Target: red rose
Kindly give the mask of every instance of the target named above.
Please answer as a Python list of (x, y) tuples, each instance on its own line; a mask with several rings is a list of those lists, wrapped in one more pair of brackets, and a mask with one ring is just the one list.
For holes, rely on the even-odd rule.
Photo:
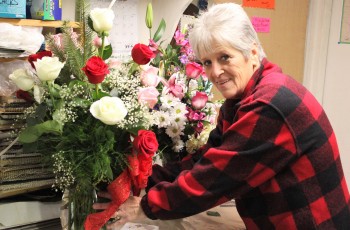
[(154, 52), (151, 50), (149, 46), (143, 44), (137, 43), (132, 49), (131, 54), (134, 61), (135, 62), (140, 65), (144, 65), (150, 62), (151, 58), (154, 58), (155, 56)]
[(43, 51), (39, 52), (35, 54), (29, 56), (28, 59), (29, 62), (34, 69), (35, 69), (34, 63), (33, 62), (37, 61), (39, 58), (39, 60), (46, 56), (51, 57), (52, 57), (52, 52), (50, 51)]
[(30, 102), (30, 103), (34, 101), (32, 96), (26, 91), (21, 90), (17, 90), (19, 91), (16, 91), (16, 96), (18, 99), (22, 99), (26, 101), (26, 102)]
[(82, 69), (85, 73), (88, 78), (89, 82), (93, 84), (97, 84), (102, 82), (107, 74), (109, 73), (108, 65), (103, 61), (103, 59), (97, 56), (93, 56), (88, 60), (86, 64)]
[(138, 136), (136, 136), (133, 142), (134, 149), (137, 151), (139, 160), (140, 159), (147, 159), (153, 157), (154, 153), (158, 150), (158, 141), (157, 141), (155, 133), (151, 131), (147, 130), (139, 130), (138, 132)]

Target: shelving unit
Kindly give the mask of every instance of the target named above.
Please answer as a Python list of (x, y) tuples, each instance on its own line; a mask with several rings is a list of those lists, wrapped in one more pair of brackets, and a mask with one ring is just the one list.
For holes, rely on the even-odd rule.
[[(20, 144), (16, 143), (9, 150), (0, 156), (0, 229), (25, 229), (60, 229), (60, 209), (61, 201), (51, 202), (46, 202), (38, 198), (27, 199), (28, 194), (34, 195), (38, 194), (42, 195), (41, 191), (48, 191), (52, 186), (55, 181), (54, 175), (49, 167), (42, 162), (39, 153), (26, 153), (22, 151)], [(0, 145), (0, 153), (6, 146), (6, 142), (12, 142), (15, 136), (6, 137), (7, 133), (16, 128), (17, 120), (13, 122), (13, 126), (6, 128), (4, 122), (7, 126), (8, 120), (15, 114), (24, 112), (16, 110), (21, 108), (14, 107), (15, 111), (8, 111), (8, 100), (4, 97), (0, 97)], [(48, 21), (29, 19), (18, 19), (0, 18), (0, 23), (8, 23), (15, 26), (21, 26), (42, 27), (42, 34), (56, 33), (58, 28), (64, 25), (65, 21)], [(10, 56), (8, 57), (0, 57), (0, 65), (19, 60), (27, 60), (26, 56), (22, 57)], [(79, 28), (79, 23), (75, 22), (67, 22), (67, 26), (73, 28)], [(11, 97), (9, 100), (16, 100)], [(18, 201), (15, 199), (23, 199)]]
[[(32, 156), (27, 156), (20, 151), (16, 159), (12, 156), (12, 152), (8, 156), (0, 155), (0, 199), (47, 188), (50, 188), (54, 181), (53, 175), (50, 171), (46, 169), (47, 167), (38, 163), (39, 159), (32, 160), (31, 163), (21, 162), (21, 159), (26, 159)], [(15, 26), (22, 26), (43, 27), (43, 34), (47, 33), (52, 30), (54, 33), (56, 28), (62, 27), (66, 21), (47, 21), (31, 19), (22, 19), (0, 18), (0, 23), (8, 23)], [(24, 111), (7, 111), (9, 103), (5, 99), (4, 97), (0, 97), (0, 121), (2, 122), (0, 125), (0, 134), (5, 135), (6, 133), (11, 131), (14, 127), (5, 127), (5, 122), (10, 122), (4, 117), (9, 116), (14, 116), (13, 114), (21, 113)], [(19, 60), (26, 60), (28, 57), (0, 57), (0, 63), (9, 62)], [(79, 23), (75, 22), (67, 22), (67, 26), (73, 28), (79, 28)], [(12, 178), (11, 176), (13, 171), (23, 174), (20, 178)], [(0, 143), (4, 141), (12, 141), (12, 138), (4, 138), (0, 135)], [(8, 165), (3, 164), (5, 158), (14, 161)], [(0, 151), (4, 149), (5, 145), (0, 145)], [(35, 177), (40, 174), (44, 176)], [(37, 170), (42, 168), (42, 172)], [(38, 181), (33, 182), (34, 178)], [(20, 159), (19, 154), (22, 158)], [(15, 99), (10, 99), (10, 101)]]
[(30, 104), (20, 99), (11, 96), (9, 97), (0, 97), (0, 199), (7, 197), (26, 193), (51, 187), (55, 180), (54, 175), (52, 171), (47, 164), (43, 163), (41, 154), (34, 152), (28, 153), (23, 151), (23, 146), (17, 142), (16, 137), (14, 134), (23, 124), (21, 117)]
[(8, 58), (0, 57), (0, 63), (5, 62), (9, 62), (17, 60), (25, 60), (28, 58), (26, 57), (22, 57), (12, 58)]
[[(47, 21), (32, 19), (20, 19), (4, 18), (0, 18), (0, 22), (5, 23), (9, 23), (13, 25), (22, 26), (31, 26), (46, 27), (57, 28), (62, 26), (64, 22), (65, 21)], [(79, 27), (79, 23), (75, 22), (68, 22), (68, 26), (73, 28), (77, 28)]]
[[(12, 25), (19, 26), (32, 26), (36, 27), (53, 28), (57, 28), (62, 27), (65, 22), (66, 21), (48, 21), (32, 19), (22, 19), (4, 18), (0, 18), (0, 23), (8, 23)], [(25, 60), (26, 58), (27, 57), (9, 58), (0, 57), (0, 63), (3, 62), (8, 62), (16, 60)], [(67, 26), (73, 28), (77, 28), (79, 27), (79, 23), (77, 22), (68, 22)]]
[[(0, 199), (17, 195), (31, 192), (43, 189), (46, 189), (52, 187), (52, 185), (50, 184), (44, 184), (46, 185), (42, 185), (31, 188), (13, 190), (9, 191), (0, 191)], [(52, 180), (52, 184), (54, 181), (55, 180)]]

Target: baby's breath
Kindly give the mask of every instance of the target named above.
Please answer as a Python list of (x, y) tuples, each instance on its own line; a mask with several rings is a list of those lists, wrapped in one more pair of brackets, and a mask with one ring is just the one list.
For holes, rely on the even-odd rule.
[(55, 175), (55, 182), (53, 186), (54, 187), (59, 189), (63, 192), (65, 188), (67, 188), (73, 184), (75, 180), (75, 178), (73, 174), (73, 168), (71, 162), (65, 159), (63, 155), (64, 154), (63, 150), (53, 154), (52, 157), (54, 162), (53, 165), (53, 171)]
[(88, 100), (88, 93), (86, 93), (87, 89), (82, 85), (78, 84), (76, 84), (69, 87), (66, 85), (61, 85), (60, 96), (61, 97), (63, 102), (63, 106), (55, 112), (55, 120), (59, 121), (63, 123), (71, 122), (75, 122), (78, 117), (77, 111), (82, 112), (81, 107), (85, 107), (81, 104), (80, 100)]
[(124, 129), (129, 128), (136, 128), (142, 124), (145, 128), (149, 128), (150, 124), (147, 114), (148, 114), (148, 107), (139, 103), (138, 100), (138, 92), (141, 85), (139, 75), (128, 75), (129, 67), (126, 65), (122, 65), (117, 69), (112, 70), (110, 74), (106, 78), (104, 82), (110, 90), (117, 89), (114, 90), (119, 98), (123, 101), (128, 112), (126, 117), (121, 122), (117, 124), (117, 126)]

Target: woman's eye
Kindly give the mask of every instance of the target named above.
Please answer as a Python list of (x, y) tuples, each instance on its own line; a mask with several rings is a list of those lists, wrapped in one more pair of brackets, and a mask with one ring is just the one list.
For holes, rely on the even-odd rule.
[(222, 55), (221, 58), (221, 60), (226, 61), (230, 58), (229, 57), (228, 55)]
[(203, 61), (202, 64), (203, 62), (203, 66), (207, 66), (211, 64), (211, 62), (207, 60), (208, 61)]

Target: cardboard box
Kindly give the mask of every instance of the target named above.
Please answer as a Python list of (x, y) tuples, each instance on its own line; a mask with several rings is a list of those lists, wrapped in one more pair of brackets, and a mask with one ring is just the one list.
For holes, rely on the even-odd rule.
[(62, 0), (44, 0), (44, 5), (43, 7), (44, 11), (43, 20), (62, 20)]
[(17, 1), (9, 0), (1, 0), (0, 3), (0, 18), (21, 18), (25, 19), (26, 17), (26, 0), (15, 0)]

